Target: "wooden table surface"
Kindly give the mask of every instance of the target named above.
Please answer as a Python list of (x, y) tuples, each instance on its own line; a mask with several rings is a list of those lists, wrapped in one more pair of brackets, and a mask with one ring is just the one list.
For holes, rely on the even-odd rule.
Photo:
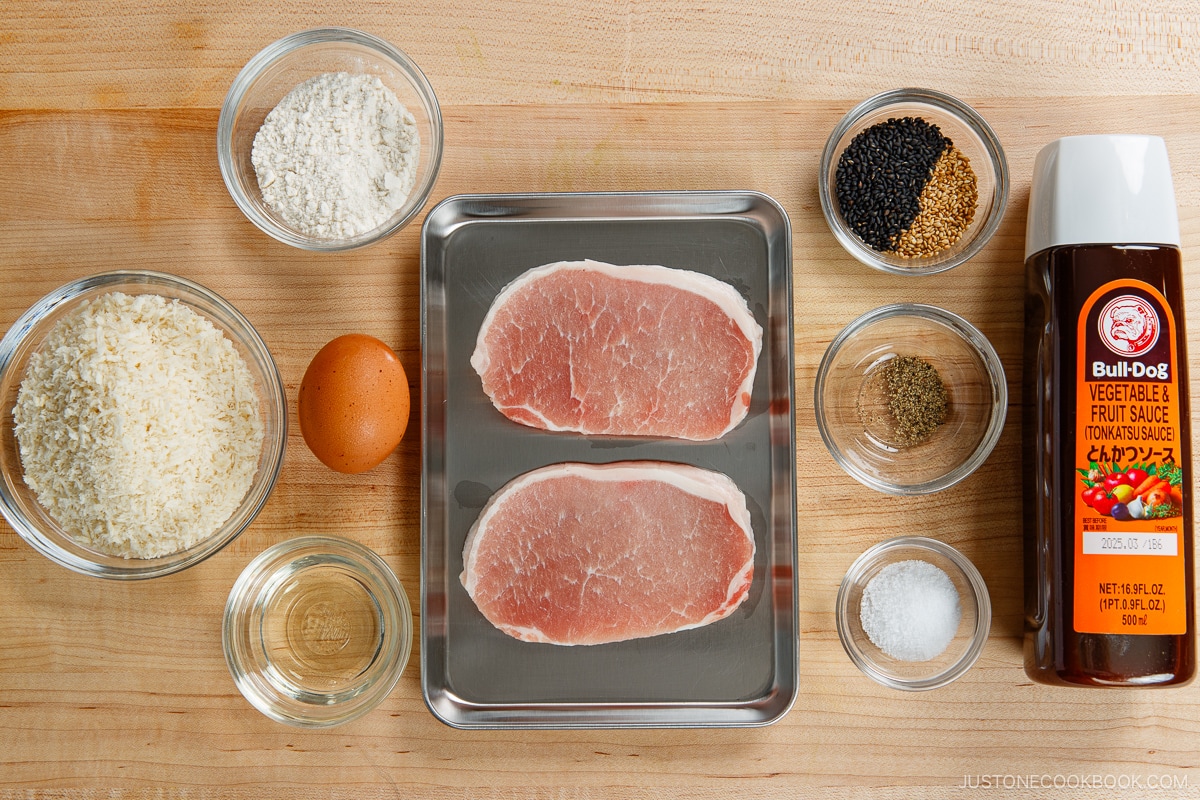
[[(281, 481), (257, 522), (217, 556), (177, 576), (133, 584), (99, 581), (54, 566), (0, 524), (0, 793), (21, 796), (70, 789), (195, 797), (795, 797), (819, 787), (848, 798), (958, 795), (1200, 797), (1200, 686), (1158, 692), (1063, 690), (1033, 685), (1021, 669), (1020, 409), (1011, 403), (1005, 432), (989, 461), (963, 484), (920, 500), (878, 495), (840, 472), (817, 437), (811, 400), (815, 370), (827, 343), (853, 317), (884, 302), (926, 300), (966, 316), (989, 337), (1002, 357), (1013, 395), (1020, 389), (1024, 226), (1033, 156), (1056, 136), (1093, 132), (1146, 132), (1165, 136), (1174, 167), (1186, 269), (1192, 386), (1200, 386), (1200, 12), (1197, 3), (907, 0), (743, 0), (329, 2), (8, 2), (0, 3), (0, 329), (47, 291), (82, 275), (118, 268), (157, 268), (200, 281), (231, 300), (258, 328), (278, 361), (293, 412)], [(367, 717), (330, 731), (304, 731), (274, 723), (253, 710), (234, 687), (221, 654), (220, 618), (229, 588), (249, 559), (271, 544), (302, 533), (343, 533), (379, 551), (419, 605), (420, 417), (415, 413), (402, 445), (381, 467), (355, 478), (328, 471), (307, 451), (294, 422), (296, 388), (310, 358), (325, 341), (352, 330), (381, 337), (398, 351), (418, 397), (420, 368), (418, 273), (420, 221), (380, 245), (343, 255), (300, 253), (262, 235), (236, 209), (219, 176), (214, 147), (218, 109), (235, 74), (264, 45), (291, 32), (328, 23), (358, 27), (390, 40), (413, 56), (438, 92), (445, 119), (445, 162), (432, 201), (457, 193), (742, 188), (769, 193), (786, 209), (793, 223), (799, 537), (800, 691), (793, 710), (777, 724), (757, 729), (517, 732), (453, 730), (437, 721), (422, 703), (417, 651), (391, 697)], [(819, 151), (839, 116), (864, 97), (899, 85), (932, 87), (966, 99), (993, 125), (1007, 151), (1013, 191), (1000, 232), (978, 258), (946, 274), (921, 280), (875, 273), (844, 254), (822, 220), (815, 187)], [(976, 668), (947, 689), (913, 694), (885, 690), (859, 673), (843, 653), (834, 630), (833, 601), (841, 575), (862, 549), (891, 535), (925, 532), (961, 548), (983, 571), (994, 605), (993, 633)]]

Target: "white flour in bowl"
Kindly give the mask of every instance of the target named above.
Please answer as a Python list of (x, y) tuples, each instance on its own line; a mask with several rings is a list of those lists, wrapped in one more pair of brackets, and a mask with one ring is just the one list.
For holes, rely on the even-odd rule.
[(298, 85), (267, 115), (254, 140), (251, 159), (265, 204), (295, 229), (309, 236), (331, 239), (349, 238), (370, 231), (387, 221), (404, 204), (415, 183), (421, 141), (415, 119), (390, 89), (376, 76), (340, 72), (321, 74)]

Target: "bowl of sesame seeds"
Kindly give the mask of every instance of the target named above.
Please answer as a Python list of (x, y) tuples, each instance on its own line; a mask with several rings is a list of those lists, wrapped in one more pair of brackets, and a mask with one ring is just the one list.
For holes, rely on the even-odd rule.
[(892, 304), (871, 310), (850, 323), (829, 345), (817, 370), (814, 403), (819, 432), (832, 457), (849, 475), (870, 488), (895, 495), (922, 495), (940, 491), (965, 479), (987, 459), (999, 439), (1006, 418), (1007, 386), (1003, 365), (987, 337), (963, 318), (936, 306), (921, 304)]
[(946, 271), (969, 260), (984, 247), (1001, 224), (1010, 182), (1003, 150), (993, 130), (979, 114), (956, 98), (932, 90), (908, 88), (888, 91), (867, 99), (851, 110), (832, 131), (822, 155), (819, 191), (823, 213), (835, 237), (851, 256), (871, 267), (894, 274), (921, 275)]

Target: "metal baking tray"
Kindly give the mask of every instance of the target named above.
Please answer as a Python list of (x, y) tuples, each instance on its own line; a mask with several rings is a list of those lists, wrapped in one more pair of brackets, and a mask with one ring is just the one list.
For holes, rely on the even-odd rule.
[[(450, 726), (466, 728), (734, 727), (766, 725), (785, 715), (794, 701), (798, 679), (795, 478), (795, 434), (790, 222), (781, 207), (768, 196), (751, 192), (657, 192), (625, 194), (547, 194), (450, 197), (428, 212), (421, 238), (421, 313), (423, 353), (422, 596), (421, 655), (423, 694), (432, 714)], [(487, 623), (461, 585), (462, 549), (469, 529), (490, 495), (518, 474), (559, 461), (608, 462), (631, 458), (683, 462), (729, 474), (747, 496), (758, 551), (750, 597), (729, 617), (699, 629), (613, 644), (567, 647), (517, 641)], [(748, 419), (719, 440), (704, 443), (541, 432), (507, 420), (491, 405), (469, 363), (480, 324), (495, 296), (525, 270), (551, 262), (587, 258), (618, 264), (657, 264), (709, 273), (740, 290), (765, 333)]]

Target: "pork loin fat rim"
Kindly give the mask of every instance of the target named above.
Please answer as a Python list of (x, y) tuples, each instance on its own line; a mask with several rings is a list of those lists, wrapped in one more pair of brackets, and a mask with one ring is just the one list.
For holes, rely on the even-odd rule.
[(748, 412), (763, 333), (742, 296), (729, 284), (697, 272), (652, 265), (621, 266), (588, 260), (554, 263), (528, 270), (498, 294), (481, 325), (471, 362), (494, 406), (510, 419), (535, 428), (591, 434), (667, 437), (705, 441), (719, 438), (739, 424)]
[(493, 495), (471, 529), (465, 543), (460, 581), (483, 615), (500, 630), (523, 641), (568, 645), (592, 645), (671, 633), (710, 624), (731, 614), (747, 597), (753, 576), (755, 543), (745, 497), (728, 476), (688, 465), (645, 461), (595, 465), (572, 463), (551, 465), (519, 476)]

